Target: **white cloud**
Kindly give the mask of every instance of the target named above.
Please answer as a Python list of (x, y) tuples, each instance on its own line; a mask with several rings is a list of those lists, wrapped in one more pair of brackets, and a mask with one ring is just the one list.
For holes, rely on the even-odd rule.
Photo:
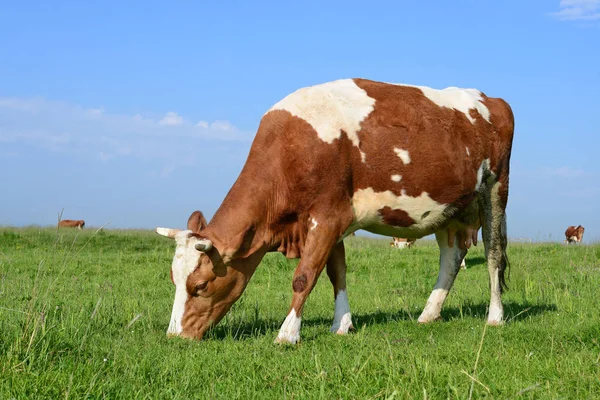
[(224, 131), (229, 131), (235, 128), (227, 121), (216, 121), (211, 124), (211, 128), (214, 129)]
[(180, 125), (184, 122), (182, 117), (180, 116), (175, 112), (169, 111), (158, 123), (161, 125)]
[(596, 20), (600, 19), (600, 0), (561, 0), (559, 5), (560, 11), (552, 13), (552, 15), (561, 20)]
[(163, 175), (169, 175), (170, 169), (185, 165), (195, 164), (201, 158), (200, 154), (209, 141), (223, 141), (228, 141), (227, 147), (231, 147), (231, 141), (248, 142), (252, 139), (252, 135), (241, 131), (227, 121), (216, 121), (211, 124), (204, 121), (194, 124), (172, 111), (167, 112), (162, 118), (146, 114), (125, 115), (111, 113), (101, 108), (87, 108), (63, 102), (46, 100), (42, 98), (20, 98), (0, 97), (0, 146), (7, 152), (18, 152), (27, 151), (22, 146), (33, 146), (46, 151), (68, 153), (75, 157), (83, 157), (109, 162), (121, 157), (140, 158), (153, 161), (162, 160), (161, 164), (170, 166)]

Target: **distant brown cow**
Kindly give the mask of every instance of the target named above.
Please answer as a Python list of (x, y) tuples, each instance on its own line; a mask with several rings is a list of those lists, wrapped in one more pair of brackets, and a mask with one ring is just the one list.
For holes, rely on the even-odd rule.
[(61, 227), (71, 227), (80, 229), (84, 228), (85, 224), (85, 220), (60, 220), (58, 226)]
[(582, 240), (585, 228), (583, 226), (579, 225), (577, 227), (573, 226), (569, 226), (565, 232), (565, 236), (566, 238), (564, 242), (567, 243), (574, 243), (572, 242), (578, 243)]

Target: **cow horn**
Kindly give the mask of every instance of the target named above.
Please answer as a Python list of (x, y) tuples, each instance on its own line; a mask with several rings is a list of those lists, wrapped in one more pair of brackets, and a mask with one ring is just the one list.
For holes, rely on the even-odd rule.
[(211, 241), (207, 239), (200, 239), (195, 245), (195, 249), (199, 251), (206, 252), (212, 249), (213, 245)]
[(162, 236), (168, 237), (172, 239), (176, 237), (174, 236), (182, 230), (179, 229), (165, 228), (161, 227), (156, 227), (155, 232)]

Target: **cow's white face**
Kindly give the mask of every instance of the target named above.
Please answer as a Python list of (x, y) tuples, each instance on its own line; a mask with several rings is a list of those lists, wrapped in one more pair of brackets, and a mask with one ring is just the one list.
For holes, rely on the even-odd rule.
[[(182, 323), (186, 302), (188, 298), (188, 294), (186, 286), (189, 275), (197, 268), (201, 254), (195, 247), (199, 240), (197, 237), (193, 236), (191, 230), (183, 230), (176, 233), (172, 236), (176, 242), (176, 248), (171, 269), (171, 277), (175, 287), (175, 295), (170, 322), (167, 332), (168, 335), (178, 335), (183, 332)], [(164, 234), (158, 230), (165, 228), (157, 228), (157, 233)]]

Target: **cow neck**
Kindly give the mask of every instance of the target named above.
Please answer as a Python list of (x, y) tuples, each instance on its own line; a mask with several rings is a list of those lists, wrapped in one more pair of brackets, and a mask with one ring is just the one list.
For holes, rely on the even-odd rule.
[(268, 239), (268, 215), (269, 205), (273, 203), (271, 198), (276, 192), (271, 184), (272, 180), (264, 170), (253, 169), (245, 166), (243, 170), (205, 230), (202, 235), (211, 240), (220, 252), (225, 262), (234, 258), (246, 258), (259, 251), (266, 251)]

